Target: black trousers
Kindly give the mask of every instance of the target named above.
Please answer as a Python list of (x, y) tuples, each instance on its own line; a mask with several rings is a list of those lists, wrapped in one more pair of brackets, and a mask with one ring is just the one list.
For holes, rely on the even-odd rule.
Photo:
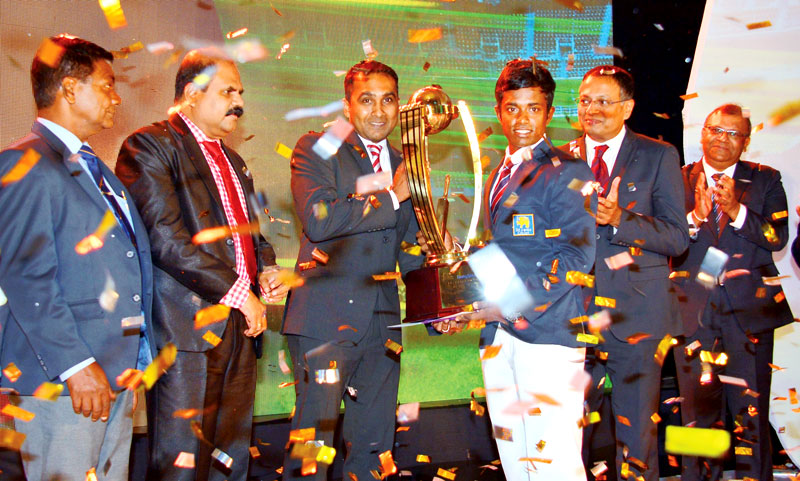
[[(686, 341), (688, 345), (697, 339), (701, 344), (700, 350), (726, 353), (728, 358), (725, 366), (712, 365), (713, 371), (711, 382), (707, 384), (699, 384), (702, 368), (698, 352), (688, 358), (683, 351), (676, 351), (675, 356), (678, 367), (678, 379), (681, 395), (684, 399), (682, 409), (684, 425), (694, 422), (696, 427), (704, 428), (717, 427), (724, 428), (726, 412), (741, 426), (740, 432), (732, 433), (731, 438), (734, 453), (738, 449), (741, 454), (735, 454), (737, 478), (749, 477), (763, 481), (773, 481), (770, 428), (768, 416), (771, 378), (771, 367), (774, 336), (773, 331), (748, 336), (742, 329), (728, 301), (726, 292), (717, 288), (712, 294), (702, 316), (702, 324), (694, 335)], [(723, 472), (723, 460), (701, 459), (695, 457), (683, 456), (682, 479), (692, 481), (708, 479), (720, 480)], [(745, 388), (736, 385), (720, 383), (719, 374), (744, 379), (753, 394), (745, 394)]]
[[(389, 330), (385, 327), (397, 317), (375, 312), (366, 334), (356, 343), (335, 343), (289, 334), (287, 340), (293, 363), (296, 393), (295, 413), (292, 422), (292, 430), (315, 427), (315, 439), (323, 441), (326, 446), (332, 446), (342, 401), (345, 406), (342, 434), (347, 450), (345, 457), (343, 479), (349, 481), (351, 472), (360, 481), (375, 479), (369, 472), (380, 468), (379, 454), (392, 450), (395, 430), (395, 416), (400, 366), (399, 357), (384, 346), (388, 338), (400, 342), (399, 330)], [(301, 476), (301, 459), (291, 459), (288, 451), (284, 463), (283, 480), (326, 480), (327, 466), (318, 463), (316, 476)], [(339, 383), (317, 383), (316, 371), (329, 369), (334, 360), (339, 373)]]
[[(254, 339), (244, 336), (246, 322), (241, 311), (232, 310), (220, 343), (211, 350), (204, 352), (178, 351), (175, 362), (148, 393), (147, 401), (149, 453), (148, 480), (156, 480), (216, 480), (247, 481), (254, 398), (257, 373)], [(180, 468), (173, 465), (181, 451), (194, 454), (196, 469)], [(234, 459), (230, 469), (210, 457), (215, 447)], [(175, 416), (177, 410), (197, 409), (196, 414), (187, 419)]]

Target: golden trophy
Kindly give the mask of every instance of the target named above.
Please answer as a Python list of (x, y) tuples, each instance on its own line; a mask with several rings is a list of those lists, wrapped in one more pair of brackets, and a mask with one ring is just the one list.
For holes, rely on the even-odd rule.
[(444, 195), (437, 200), (438, 209), (434, 208), (430, 177), (430, 163), (428, 159), (428, 136), (443, 131), (460, 113), (469, 140), (475, 181), (475, 193), (472, 216), (466, 246), (473, 242), (480, 213), (482, 174), (477, 136), (468, 108), (462, 100), (456, 108), (448, 96), (437, 84), (417, 90), (411, 97), (409, 103), (400, 108), (400, 121), (404, 162), (407, 172), (411, 199), (421, 232), (426, 240), (429, 251), (423, 267), (408, 273), (405, 278), (406, 292), (406, 317), (403, 322), (428, 322), (452, 317), (471, 309), (471, 303), (482, 298), (482, 287), (467, 263), (467, 251), (458, 247), (447, 248), (445, 244), (445, 233), (447, 228), (449, 176), (445, 179)]

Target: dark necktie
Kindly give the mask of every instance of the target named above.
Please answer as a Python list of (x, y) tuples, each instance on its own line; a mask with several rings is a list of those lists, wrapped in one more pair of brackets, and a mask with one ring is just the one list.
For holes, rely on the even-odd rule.
[(368, 148), (373, 158), (372, 165), (375, 172), (378, 173), (382, 172), (382, 168), (380, 162), (380, 154), (382, 150), (382, 146), (375, 144), (369, 144)]
[(101, 171), (98, 158), (89, 145), (83, 144), (78, 153), (85, 161), (95, 183), (106, 200), (111, 207), (119, 223), (135, 247), (137, 245), (134, 231), (125, 214), (114, 195), (107, 186)]
[(504, 161), (503, 165), (498, 174), (498, 180), (494, 192), (490, 201), (490, 212), (492, 223), (494, 223), (498, 204), (508, 184), (510, 178), (512, 166), (511, 158), (507, 156)]
[[(715, 222), (714, 227), (718, 237), (720, 233), (721, 222), (723, 214), (722, 209), (718, 205), (716, 201), (712, 198), (712, 212)], [(711, 175), (713, 180), (714, 180), (715, 184), (719, 182), (723, 175), (722, 173), (716, 173)]]
[[(244, 209), (240, 201), (234, 184), (233, 175), (229, 162), (222, 151), (219, 142), (204, 141), (203, 144), (212, 160), (217, 167), (221, 175), (228, 199), (233, 211), (235, 226), (246, 227), (249, 223), (249, 218)], [(250, 278), (251, 282), (257, 282), (255, 276), (257, 268), (255, 256), (255, 250), (252, 237), (249, 229), (239, 231), (247, 272)]]
[(609, 173), (605, 162), (602, 157), (609, 147), (606, 145), (600, 145), (595, 147), (595, 155), (591, 165), (591, 169), (597, 182), (603, 187), (603, 196), (605, 196), (605, 190), (607, 186), (609, 178)]

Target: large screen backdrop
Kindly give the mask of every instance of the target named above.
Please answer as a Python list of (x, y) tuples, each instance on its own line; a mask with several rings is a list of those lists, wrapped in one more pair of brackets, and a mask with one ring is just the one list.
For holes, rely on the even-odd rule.
[[(311, 130), (319, 131), (341, 111), (327, 116), (286, 122), (285, 115), (293, 109), (323, 106), (343, 98), (343, 72), (365, 57), (362, 42), (369, 39), (379, 61), (391, 66), (398, 72), (400, 96), (403, 104), (416, 89), (433, 83), (441, 85), (455, 102), (465, 99), (471, 110), (479, 133), (490, 127), (494, 133), (481, 142), (481, 155), (489, 159), (487, 171), (498, 164), (506, 144), (494, 112), (494, 84), (508, 59), (534, 57), (547, 63), (556, 80), (555, 115), (548, 131), (556, 146), (579, 135), (569, 125), (577, 120), (574, 100), (582, 75), (593, 66), (614, 61), (610, 55), (596, 56), (592, 45), (612, 46), (612, 10), (610, 1), (583, 1), (584, 12), (572, 10), (557, 2), (478, 0), (451, 2), (427, 0), (402, 1), (306, 0), (259, 2), (220, 0), (215, 2), (223, 34), (247, 27), (247, 34), (225, 41), (231, 47), (242, 41), (260, 41), (270, 53), (265, 59), (239, 65), (245, 89), (246, 112), (237, 135), (238, 149), (254, 173), (256, 185), (269, 195), (271, 215), (290, 223), (273, 222), (265, 233), (276, 248), (281, 265), (294, 266), (301, 230), (291, 203), (289, 160), (275, 151), (278, 142), (292, 148), (301, 135)], [(429, 337), (423, 327), (404, 329), (400, 395), (400, 402), (451, 403), (469, 399), (470, 390), (482, 384), (478, 355), (476, 330), (453, 336)], [(473, 198), (473, 176), (465, 132), (460, 120), (455, 120), (447, 130), (430, 138), (433, 195), (441, 196), (445, 175), (451, 176), (450, 191)], [(260, 368), (256, 405), (256, 415), (286, 415), (293, 407), (293, 387), (276, 388), (293, 378), (280, 370), (279, 351), (289, 354), (279, 330), (282, 308), (270, 309), (270, 330)], [(452, 197), (449, 228), (457, 237), (465, 238), (473, 205)], [(409, 43), (409, 30), (440, 29), (441, 39)], [(389, 140), (399, 146), (399, 128)]]
[[(778, 169), (781, 173), (789, 205), (790, 240), (794, 240), (798, 218), (794, 208), (800, 204), (800, 167), (798, 161), (800, 153), (800, 94), (797, 87), (800, 77), (800, 4), (788, 2), (749, 0), (707, 0), (688, 91), (699, 96), (687, 101), (684, 108), (685, 150), (687, 163), (697, 161), (702, 155), (699, 142), (701, 129), (709, 112), (721, 104), (732, 102), (749, 109), (753, 130), (749, 147), (742, 158)], [(797, 465), (800, 461), (800, 417), (788, 391), (800, 385), (800, 328), (797, 322), (776, 330), (773, 362), (776, 367), (773, 376), (771, 393), (759, 393), (771, 396), (770, 420), (788, 454)], [(780, 273), (789, 277), (782, 280), (783, 290), (795, 316), (800, 315), (800, 271), (792, 260), (788, 247), (773, 255)]]

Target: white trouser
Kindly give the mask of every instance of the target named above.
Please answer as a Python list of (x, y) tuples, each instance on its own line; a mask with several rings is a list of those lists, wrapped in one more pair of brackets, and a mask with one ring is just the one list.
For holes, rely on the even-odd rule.
[[(489, 414), (497, 437), (496, 442), (507, 481), (586, 481), (586, 476), (581, 456), (582, 433), (577, 422), (582, 418), (584, 394), (582, 386), (574, 381), (581, 378), (584, 369), (585, 349), (553, 345), (527, 343), (512, 336), (500, 328), (495, 335), (493, 346), (502, 346), (495, 357), (482, 361), (482, 367)], [(503, 440), (497, 434), (503, 427), (511, 433), (512, 441)], [(541, 410), (541, 414), (529, 412), (535, 408)], [(524, 458), (537, 458), (542, 461), (529, 461)], [(486, 350), (481, 349), (481, 358)]]

